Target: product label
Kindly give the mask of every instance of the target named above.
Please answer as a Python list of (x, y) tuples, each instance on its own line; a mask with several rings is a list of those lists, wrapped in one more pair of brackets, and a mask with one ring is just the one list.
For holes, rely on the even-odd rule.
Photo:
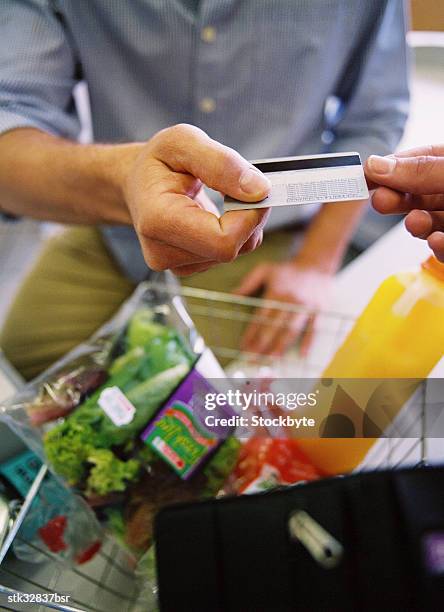
[(157, 419), (145, 440), (145, 442), (167, 461), (182, 478), (186, 478), (193, 470), (196, 465), (212, 450), (218, 445), (217, 438), (202, 426), (189, 407), (181, 401), (175, 401), (164, 411), (162, 417)]
[(115, 387), (109, 387), (103, 390), (99, 397), (98, 404), (116, 426), (121, 426), (129, 424), (133, 420), (136, 410), (134, 406), (127, 398), (124, 394), (118, 387), (114, 386)]
[[(182, 479), (188, 479), (206, 457), (230, 434), (232, 427), (208, 427), (204, 424), (207, 413), (205, 406), (205, 397), (207, 393), (214, 392), (214, 388), (197, 370), (193, 369), (146, 429), (141, 436), (145, 443), (175, 470)], [(219, 408), (221, 417), (231, 415)]]

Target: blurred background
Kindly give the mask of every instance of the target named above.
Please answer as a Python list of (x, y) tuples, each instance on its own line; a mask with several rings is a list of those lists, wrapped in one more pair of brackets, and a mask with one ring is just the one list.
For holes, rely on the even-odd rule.
[[(411, 0), (411, 30), (408, 35), (408, 42), (412, 50), (411, 105), (410, 117), (405, 134), (399, 146), (400, 149), (428, 143), (444, 142), (444, 123), (442, 113), (444, 106), (444, 3), (439, 0)], [(34, 222), (30, 219), (5, 223), (0, 220), (0, 326), (16, 289), (27, 270), (34, 260), (38, 251), (46, 237), (58, 229), (51, 224)], [(83, 136), (86, 140), (90, 131), (88, 113), (85, 107), (85, 88), (81, 83), (77, 92), (77, 98), (80, 102), (80, 111), (84, 125)], [(361, 228), (359, 239), (361, 244), (366, 242), (365, 228)]]

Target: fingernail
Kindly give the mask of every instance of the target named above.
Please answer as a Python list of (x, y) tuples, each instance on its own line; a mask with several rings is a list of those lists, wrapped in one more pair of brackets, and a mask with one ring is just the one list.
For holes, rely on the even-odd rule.
[(243, 192), (247, 194), (252, 196), (257, 195), (262, 195), (268, 192), (270, 188), (271, 184), (268, 178), (261, 173), (257, 170), (251, 168), (247, 168), (243, 173), (240, 178), (239, 184)]
[(370, 170), (377, 174), (384, 175), (390, 174), (394, 171), (396, 164), (396, 160), (392, 157), (383, 157), (381, 156), (373, 155), (368, 158), (368, 165)]

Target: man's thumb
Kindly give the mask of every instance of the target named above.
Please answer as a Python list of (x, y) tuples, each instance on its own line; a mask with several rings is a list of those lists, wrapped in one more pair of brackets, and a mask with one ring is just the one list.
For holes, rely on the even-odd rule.
[(366, 176), (369, 181), (398, 191), (425, 195), (429, 194), (444, 193), (444, 157), (440, 157), (425, 155), (406, 157), (389, 156), (383, 157), (372, 155), (367, 159), (365, 170)]

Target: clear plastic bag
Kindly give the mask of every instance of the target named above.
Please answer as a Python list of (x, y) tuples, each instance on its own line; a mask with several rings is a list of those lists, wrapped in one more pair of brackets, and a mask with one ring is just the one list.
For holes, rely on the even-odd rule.
[[(145, 470), (138, 456), (144, 446), (139, 433), (190, 370), (204, 348), (203, 341), (197, 333), (180, 298), (169, 290), (142, 283), (112, 319), (87, 341), (76, 348), (33, 381), (29, 383), (14, 397), (0, 406), (0, 416), (50, 468), (59, 478), (44, 483), (43, 493), (33, 505), (24, 525), (29, 541), (43, 541), (52, 553), (59, 555), (66, 561), (78, 562), (79, 555), (89, 546), (67, 546), (62, 536), (77, 536), (80, 544), (82, 534), (91, 533), (90, 544), (98, 549), (98, 524), (89, 507), (97, 508), (99, 519), (107, 518), (102, 507), (111, 504), (118, 504), (126, 498), (128, 488), (138, 481)], [(128, 404), (132, 412), (130, 418), (125, 411)], [(88, 504), (78, 497), (80, 492)]]
[(101, 548), (103, 540), (103, 530), (92, 511), (82, 498), (76, 495), (55, 477), (48, 473), (21, 526), (18, 536), (14, 540), (13, 546), (15, 554), (22, 560), (33, 562), (47, 561), (48, 554), (57, 556), (58, 560), (71, 565), (81, 565), (91, 560)]
[[(86, 562), (100, 550), (103, 538), (103, 531), (92, 510), (80, 496), (76, 495), (59, 479), (44, 467), (41, 461), (35, 454), (28, 450), (20, 453), (0, 465), (0, 472), (8, 498), (13, 499), (10, 503), (14, 525), (10, 528), (16, 528), (15, 520), (20, 520), (18, 531), (13, 540), (13, 548), (17, 557), (25, 561), (36, 562), (47, 561), (49, 556), (56, 555), (60, 562), (79, 565)], [(27, 511), (18, 518), (18, 513), (23, 508), (19, 497), (26, 499)]]
[(151, 612), (159, 612), (157, 575), (156, 566), (155, 546), (151, 546), (147, 551), (140, 559), (136, 568), (136, 576), (140, 586), (139, 595), (136, 603), (132, 609), (132, 612), (145, 612), (148, 610)]

